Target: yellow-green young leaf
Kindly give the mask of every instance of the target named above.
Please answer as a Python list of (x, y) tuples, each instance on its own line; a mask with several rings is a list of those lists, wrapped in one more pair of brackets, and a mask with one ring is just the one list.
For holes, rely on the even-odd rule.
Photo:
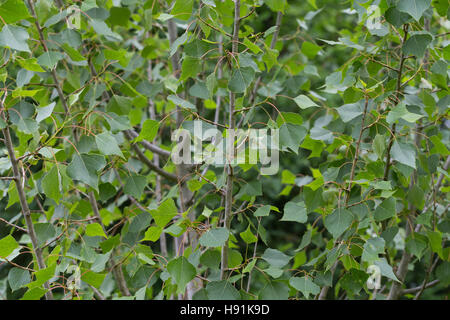
[(82, 55), (75, 49), (66, 43), (65, 42), (62, 46), (62, 47), (72, 60), (77, 62), (86, 60), (86, 58)]
[(250, 244), (256, 242), (258, 238), (253, 234), (251, 230), (250, 225), (249, 225), (247, 229), (243, 232), (240, 233), (240, 237), (248, 244)]
[(40, 287), (34, 287), (36, 288), (29, 289), (23, 296), (20, 300), (40, 300), (41, 297), (48, 291)]
[(0, 15), (5, 23), (8, 24), (14, 23), (21, 20), (26, 19), (30, 17), (28, 10), (23, 0), (5, 0), (0, 6)]
[(37, 270), (39, 271), (34, 272), (34, 275), (36, 280), (28, 284), (27, 287), (31, 289), (36, 288), (41, 286), (46, 282), (48, 281), (55, 275), (56, 263), (43, 269)]
[(300, 95), (295, 98), (294, 99), (294, 100), (298, 106), (302, 109), (306, 109), (312, 107), (317, 107), (319, 106), (308, 97), (304, 95)]
[(159, 126), (159, 122), (151, 119), (146, 119), (143, 124), (142, 129), (139, 135), (135, 140), (136, 142), (144, 140), (151, 141), (153, 141), (156, 136), (158, 132)]
[(205, 108), (208, 109), (215, 110), (217, 107), (216, 103), (214, 101), (210, 100), (205, 100), (204, 103)]
[(277, 58), (279, 53), (278, 50), (274, 49), (266, 48), (266, 52), (264, 54), (262, 58), (266, 65), (267, 69), (267, 71), (270, 71), (272, 67), (278, 63), (278, 62)]
[(162, 232), (163, 228), (159, 227), (151, 226), (153, 227), (148, 228), (146, 232), (145, 231), (144, 239), (140, 240), (143, 241), (150, 241), (154, 242), (158, 240)]
[(100, 288), (106, 276), (106, 273), (97, 273), (93, 272), (90, 270), (82, 268), (81, 271), (81, 280), (91, 285), (96, 288)]
[(11, 181), (11, 182), (8, 189), (8, 202), (6, 208), (6, 209), (8, 208), (15, 203), (19, 202), (19, 197), (15, 181)]
[(171, 221), (173, 217), (175, 217), (178, 213), (177, 206), (176, 208), (174, 201), (170, 198), (161, 203), (161, 205), (155, 210), (151, 210), (150, 213), (158, 226), (163, 228), (164, 227)]
[(287, 170), (283, 170), (282, 173), (282, 178), (281, 182), (284, 184), (293, 184), (295, 183), (295, 179), (296, 177), (291, 171)]
[(9, 256), (15, 249), (19, 248), (19, 245), (14, 238), (10, 235), (9, 235), (1, 239), (0, 240), (0, 258), (5, 258)]
[(176, 0), (174, 5), (170, 13), (172, 15), (177, 19), (183, 20), (187, 20), (191, 17), (193, 6), (194, 0)]
[(303, 43), (301, 49), (302, 53), (308, 57), (310, 59), (314, 59), (317, 54), (321, 49), (321, 47), (313, 43), (306, 41), (304, 42)]
[(28, 59), (18, 59), (17, 61), (21, 67), (27, 70), (37, 72), (45, 72), (45, 71), (38, 63), (36, 58), (32, 58)]
[(87, 225), (86, 230), (85, 232), (87, 236), (99, 236), (107, 238), (107, 237), (102, 227), (99, 223), (92, 223)]
[(255, 54), (257, 54), (262, 51), (257, 45), (252, 42), (246, 37), (243, 42), (245, 46), (249, 49)]
[(277, 12), (279, 11), (284, 12), (284, 11), (287, 6), (287, 0), (264, 0), (264, 3), (273, 11)]

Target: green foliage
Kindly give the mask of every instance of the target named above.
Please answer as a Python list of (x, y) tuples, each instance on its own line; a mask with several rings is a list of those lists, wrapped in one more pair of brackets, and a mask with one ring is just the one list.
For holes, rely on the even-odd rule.
[[(62, 1), (36, 1), (0, 0), (0, 83), (0, 294), (7, 299), (174, 299), (445, 299), (450, 281), (449, 152), (448, 22), (449, 1), (414, 0), (288, 1), (284, 0)], [(196, 134), (193, 121), (202, 120), (202, 129), (218, 128), (224, 135), (227, 129), (279, 129), (279, 172), (266, 176), (260, 163), (179, 165), (170, 157), (176, 128), (186, 128), (207, 151), (218, 147), (213, 140)], [(382, 286), (377, 291), (369, 286), (375, 270)], [(250, 147), (246, 144), (239, 154), (248, 158)]]

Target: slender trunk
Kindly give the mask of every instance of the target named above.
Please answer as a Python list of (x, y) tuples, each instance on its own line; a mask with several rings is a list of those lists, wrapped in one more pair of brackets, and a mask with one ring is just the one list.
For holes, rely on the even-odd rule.
[[(125, 296), (131, 296), (129, 289), (128, 289), (126, 281), (123, 273), (121, 264), (116, 265), (116, 262), (114, 256), (114, 251), (110, 258), (108, 263), (110, 267), (117, 282), (120, 292)], [(98, 222), (101, 226), (106, 235), (107, 231), (101, 220), (101, 217), (99, 211), (97, 202), (94, 194), (91, 190), (88, 195), (89, 196), (89, 200), (95, 216)]]
[[(43, 257), (41, 248), (39, 247), (36, 234), (31, 216), (31, 213), (28, 205), (24, 188), (25, 176), (21, 174), (20, 163), (16, 158), (8, 124), (2, 131), (13, 171), (13, 176), (17, 190), (22, 211), (27, 229), (32, 245), (32, 250), (38, 265), (39, 270), (47, 268)], [(53, 300), (53, 295), (50, 289), (49, 283), (45, 281), (44, 288), (48, 291), (44, 294), (47, 300)], [(6, 110), (2, 100), (0, 103), (0, 107), (2, 111), (2, 117), (5, 122), (8, 123), (6, 116), (5, 117)]]
[[(384, 180), (387, 181), (391, 165), (391, 149), (393, 145), (395, 138), (396, 128), (396, 124), (394, 123), (391, 128), (391, 134), (387, 150), (386, 158), (386, 162), (384, 174)], [(402, 50), (400, 61), (400, 65), (397, 71), (397, 76), (396, 93), (395, 97), (396, 97), (395, 105), (399, 103), (402, 94), (401, 92), (402, 86), (401, 88), (401, 83), (403, 72), (403, 68), (406, 57)], [(402, 48), (407, 39), (409, 26), (407, 23), (404, 27), (404, 36), (402, 40)]]
[[(361, 122), (361, 126), (359, 136), (356, 144), (355, 153), (353, 158), (349, 182), (346, 192), (345, 201), (345, 208), (349, 207), (348, 206), (348, 202), (350, 198), (351, 191), (354, 177), (358, 158), (359, 158), (359, 152), (363, 134), (366, 129), (364, 125), (368, 109), (369, 100), (367, 95), (365, 98), (365, 103), (363, 115)], [(324, 286), (321, 290), (318, 299), (321, 300), (327, 299), (326, 298), (329, 288), (328, 286)], [(338, 262), (336, 262), (330, 270), (331, 274), (334, 275), (335, 270), (337, 267)]]
[[(156, 175), (155, 188), (156, 200), (159, 207), (162, 197), (162, 193), (161, 178), (158, 174)], [(160, 244), (161, 253), (164, 257), (168, 257), (167, 244), (166, 235), (163, 231), (160, 236), (159, 240)], [(150, 119), (156, 120), (156, 115), (154, 101), (150, 99), (148, 100), (149, 108)], [(151, 60), (148, 61), (147, 78), (150, 83), (152, 80), (152, 62)], [(160, 164), (159, 155), (155, 153), (153, 157), (155, 167), (159, 168)], [(152, 143), (157, 143), (159, 139), (156, 137)]]
[[(230, 162), (226, 167), (227, 173), (225, 203), (225, 210), (224, 227), (229, 231), (231, 226), (232, 214), (233, 192), (233, 170)], [(240, 23), (240, 0), (235, 0), (234, 15), (233, 37), (232, 40), (232, 55), (235, 56), (238, 52), (239, 31)], [(230, 101), (229, 110), (229, 120), (228, 120), (230, 136), (234, 139), (233, 131), (235, 127), (234, 115), (235, 103), (235, 94), (230, 91), (229, 97)], [(227, 240), (222, 248), (221, 259), (221, 279), (225, 278), (225, 272), (228, 267), (228, 242)], [(234, 143), (227, 143), (227, 149), (228, 161), (231, 162), (234, 157)]]

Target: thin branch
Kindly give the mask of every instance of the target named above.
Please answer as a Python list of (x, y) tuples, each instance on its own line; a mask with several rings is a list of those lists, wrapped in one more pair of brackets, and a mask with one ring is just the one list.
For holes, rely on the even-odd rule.
[[(232, 217), (233, 189), (233, 170), (230, 163), (226, 168), (227, 172), (226, 187), (224, 221), (224, 227), (228, 230), (230, 230)], [(233, 37), (232, 46), (232, 55), (236, 56), (238, 52), (239, 31), (240, 25), (240, 0), (235, 0), (234, 15)], [(225, 271), (228, 267), (228, 242), (227, 240), (222, 248), (221, 257), (221, 269), (220, 278), (223, 280), (225, 276)], [(229, 98), (230, 96), (229, 111), (229, 129), (232, 130), (235, 128), (234, 114), (235, 104), (235, 94), (230, 91)], [(227, 154), (234, 153), (234, 147), (232, 144), (227, 146)], [(228, 150), (229, 147), (232, 150)]]
[[(124, 296), (131, 296), (129, 289), (128, 289), (126, 281), (123, 273), (121, 264), (116, 264), (112, 254), (107, 264), (112, 265), (112, 271), (117, 282), (119, 289)], [(101, 219), (99, 211), (97, 202), (93, 191), (91, 191), (88, 196), (94, 215), (97, 219), (98, 222), (101, 226), (105, 234), (108, 232), (105, 227)]]
[[(32, 245), (32, 250), (36, 259), (39, 269), (45, 269), (46, 266), (41, 249), (39, 247), (37, 238), (30, 212), (24, 187), (20, 182), (24, 178), (19, 167), (20, 165), (16, 158), (12, 140), (10, 135), (9, 124), (2, 131), (7, 149), (16, 183), (16, 187), (18, 194), (23, 216), (24, 216), (25, 222)], [(47, 300), (53, 300), (53, 296), (48, 281), (43, 284), (46, 290), (45, 296)], [(5, 123), (9, 123), (5, 115), (6, 111), (1, 111), (2, 117)], [(0, 110), (5, 110), (4, 104), (4, 100), (0, 100)], [(5, 92), (4, 99), (6, 98), (6, 90)]]

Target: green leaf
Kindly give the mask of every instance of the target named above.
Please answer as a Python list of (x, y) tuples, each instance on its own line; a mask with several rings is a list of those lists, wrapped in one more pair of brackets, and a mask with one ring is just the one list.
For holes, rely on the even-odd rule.
[(82, 271), (81, 280), (92, 286), (96, 288), (100, 288), (107, 274), (105, 273), (99, 273), (93, 272), (90, 270), (82, 268), (81, 271)]
[(6, 24), (14, 23), (21, 20), (26, 19), (30, 17), (29, 13), (24, 1), (20, 0), (8, 0), (0, 5), (0, 15), (3, 19)]
[(201, 66), (200, 59), (191, 57), (190, 56), (186, 56), (183, 60), (182, 66), (182, 70), (180, 78), (181, 81), (185, 81), (190, 78), (195, 79), (200, 71), (201, 70)]
[(15, 50), (20, 51), (30, 52), (27, 42), (29, 38), (29, 34), (24, 28), (15, 26), (5, 25), (0, 33), (0, 46), (4, 47), (8, 47)]
[(37, 111), (36, 121), (39, 122), (46, 119), (47, 118), (51, 115), (56, 104), (57, 103), (53, 102), (48, 105), (43, 107), (38, 108)]
[(411, 123), (414, 123), (418, 120), (424, 116), (418, 114), (409, 112), (404, 103), (400, 103), (391, 110), (386, 118), (386, 120), (389, 124), (393, 124), (395, 122), (400, 118)]
[(379, 259), (379, 254), (383, 254), (384, 252), (385, 245), (385, 241), (383, 238), (377, 237), (376, 238), (372, 238), (368, 239), (364, 245), (364, 248), (362, 256), (362, 261), (365, 261), (371, 264)]
[(196, 110), (196, 106), (189, 102), (183, 99), (182, 99), (175, 95), (169, 95), (167, 98), (168, 100), (172, 102), (176, 105), (186, 109)]
[(407, 55), (413, 55), (418, 58), (422, 58), (426, 52), (428, 45), (432, 42), (433, 38), (431, 34), (425, 31), (420, 31), (418, 32), (414, 32), (405, 43), (402, 48), (403, 52)]
[(284, 214), (281, 220), (279, 221), (292, 221), (302, 223), (306, 223), (307, 221), (307, 210), (304, 202), (300, 202), (296, 203), (296, 202), (291, 201), (287, 203), (286, 204), (284, 208)]
[(397, 9), (402, 12), (408, 13), (410, 15), (417, 21), (419, 21), (425, 11), (431, 4), (431, 0), (401, 0), (397, 6)]
[(309, 59), (314, 59), (319, 51), (321, 50), (321, 47), (315, 44), (308, 41), (306, 41), (302, 43), (301, 52), (306, 55)]
[(229, 231), (225, 228), (214, 228), (216, 229), (211, 229), (206, 232), (200, 237), (199, 241), (200, 245), (207, 247), (220, 247), (224, 246), (229, 237)]
[(302, 109), (306, 109), (312, 107), (320, 107), (308, 97), (304, 95), (300, 95), (295, 98), (294, 99), (294, 100), (298, 106)]
[(77, 62), (86, 60), (86, 58), (82, 55), (75, 49), (73, 48), (69, 45), (65, 43), (65, 44), (62, 45), (62, 47), (72, 60)]
[(149, 119), (148, 119), (144, 121), (141, 131), (139, 135), (135, 140), (136, 142), (144, 140), (151, 141), (153, 141), (157, 134), (159, 129), (159, 122), (155, 120)]
[(124, 158), (123, 154), (119, 147), (115, 138), (108, 132), (104, 132), (95, 136), (95, 140), (98, 148), (102, 154), (107, 155), (117, 155), (123, 158)]
[(298, 150), (304, 139), (307, 133), (307, 129), (302, 126), (295, 125), (290, 123), (286, 123), (281, 126), (280, 130), (280, 134), (279, 141), (283, 151), (287, 151), (289, 149), (298, 154)]
[(188, 283), (195, 278), (196, 274), (196, 268), (184, 257), (182, 256), (177, 258), (170, 261), (167, 265), (167, 269), (172, 278), (177, 285), (177, 293), (183, 293)]
[(45, 52), (37, 58), (38, 63), (42, 66), (49, 68), (47, 69), (51, 69), (55, 68), (58, 62), (63, 59), (63, 54), (59, 52), (55, 51), (49, 51)]
[(320, 291), (320, 287), (315, 284), (311, 279), (310, 277), (291, 277), (289, 280), (289, 284), (294, 288), (299, 291), (308, 299), (310, 294), (315, 295), (317, 295)]
[(38, 63), (37, 59), (35, 58), (32, 58), (28, 59), (21, 59), (17, 60), (17, 61), (21, 67), (27, 70), (37, 72), (45, 72), (45, 71)]
[(374, 265), (378, 266), (382, 275), (391, 279), (395, 281), (400, 282), (395, 275), (392, 268), (387, 262), (385, 258), (382, 258), (377, 261), (374, 262)]
[(149, 228), (148, 228), (146, 232), (145, 231), (144, 239), (141, 240), (144, 241), (150, 241), (154, 242), (158, 241), (160, 237), (163, 230), (163, 228), (161, 227), (157, 227), (153, 226)]
[(278, 281), (270, 281), (259, 294), (259, 298), (263, 300), (288, 300), (289, 296), (289, 288), (285, 283)]
[(272, 11), (276, 12), (280, 11), (284, 13), (284, 11), (287, 6), (287, 1), (285, 0), (264, 0), (264, 2)]
[(396, 202), (394, 198), (390, 197), (382, 202), (375, 210), (374, 215), (375, 220), (378, 221), (382, 221), (390, 218), (395, 216), (396, 212)]
[(188, 20), (191, 16), (192, 13), (194, 0), (176, 0), (174, 5), (170, 13), (173, 16), (177, 19), (184, 20)]
[(405, 144), (397, 141), (396, 139), (393, 144), (391, 152), (392, 156), (392, 160), (393, 159), (403, 164), (413, 168), (416, 169), (416, 162), (415, 164), (416, 156), (416, 152), (414, 147), (409, 144)]
[(372, 145), (372, 147), (374, 151), (378, 157), (378, 159), (383, 159), (383, 155), (386, 147), (385, 143), (385, 139), (383, 135), (377, 134), (374, 139)]
[(278, 268), (282, 268), (289, 263), (289, 261), (293, 258), (289, 256), (288, 256), (280, 251), (275, 249), (267, 248), (264, 253), (262, 257), (262, 259), (263, 259), (268, 262), (271, 266)]
[(258, 238), (253, 234), (251, 230), (250, 225), (249, 225), (247, 229), (243, 232), (240, 233), (240, 237), (244, 240), (245, 243), (249, 244), (257, 242)]
[(62, 196), (60, 188), (60, 181), (58, 169), (56, 165), (50, 169), (50, 171), (43, 177), (42, 182), (42, 187), (45, 194), (47, 196), (54, 200), (57, 204), (58, 203)]
[(357, 103), (347, 104), (340, 107), (336, 109), (340, 116), (343, 122), (348, 122), (363, 114), (363, 110), (360, 102)]
[(255, 54), (257, 54), (262, 51), (257, 45), (252, 42), (246, 37), (245, 36), (243, 43), (243, 44)]
[(72, 179), (81, 181), (81, 182), (85, 183), (93, 188), (98, 191), (98, 179), (99, 177), (97, 172), (106, 166), (106, 162), (104, 157), (100, 155), (86, 154), (74, 154), (72, 161), (67, 168), (67, 173)]
[(161, 227), (165, 227), (178, 213), (177, 209), (173, 200), (170, 198), (161, 203), (157, 210), (151, 210), (150, 213), (158, 226)]
[(326, 228), (332, 235), (335, 240), (346, 231), (350, 227), (352, 223), (354, 218), (352, 214), (348, 209), (339, 208), (334, 210), (332, 214), (326, 216), (324, 224)]
[(112, 7), (110, 10), (110, 15), (107, 20), (111, 25), (117, 25), (121, 26), (126, 27), (128, 26), (128, 22), (131, 15), (131, 13), (129, 9), (125, 7)]
[(15, 249), (19, 248), (19, 245), (14, 238), (10, 235), (9, 235), (1, 239), (0, 240), (0, 258), (7, 258)]
[(10, 286), (12, 291), (15, 291), (26, 285), (30, 283), (31, 279), (29, 271), (15, 267), (15, 268), (10, 269), (10, 270), (8, 274), (8, 282)]
[(132, 196), (137, 199), (140, 199), (145, 188), (147, 184), (147, 178), (141, 175), (132, 175), (128, 177), (127, 178), (124, 187), (124, 193)]
[(102, 227), (99, 223), (92, 223), (87, 225), (85, 232), (87, 236), (92, 236), (90, 237), (99, 236), (106, 238), (108, 238), (107, 237)]
[(104, 36), (116, 41), (121, 41), (122, 37), (118, 34), (112, 31), (109, 27), (104, 21), (93, 19), (89, 19), (89, 22), (93, 28), (96, 33)]
[(264, 206), (259, 208), (254, 212), (254, 216), (258, 217), (261, 216), (268, 216), (270, 213), (271, 207), (270, 205), (266, 205)]
[(440, 232), (436, 231), (428, 231), (427, 234), (431, 247), (432, 251), (438, 254), (441, 259), (445, 259), (443, 255), (442, 236), (442, 235)]
[(206, 285), (206, 289), (207, 295), (210, 300), (236, 300), (240, 299), (240, 295), (238, 290), (227, 280), (223, 280), (221, 281), (211, 281)]
[(416, 208), (420, 210), (422, 210), (425, 204), (425, 196), (424, 191), (417, 185), (415, 184), (409, 189), (408, 194), (408, 201)]
[(255, 72), (253, 68), (249, 67), (240, 67), (242, 68), (238, 68), (234, 69), (231, 77), (228, 83), (228, 88), (231, 92), (238, 93), (244, 93), (253, 80), (255, 76)]
[(35, 287), (33, 288), (28, 290), (20, 300), (38, 300), (45, 294), (47, 290), (44, 289), (39, 287)]

